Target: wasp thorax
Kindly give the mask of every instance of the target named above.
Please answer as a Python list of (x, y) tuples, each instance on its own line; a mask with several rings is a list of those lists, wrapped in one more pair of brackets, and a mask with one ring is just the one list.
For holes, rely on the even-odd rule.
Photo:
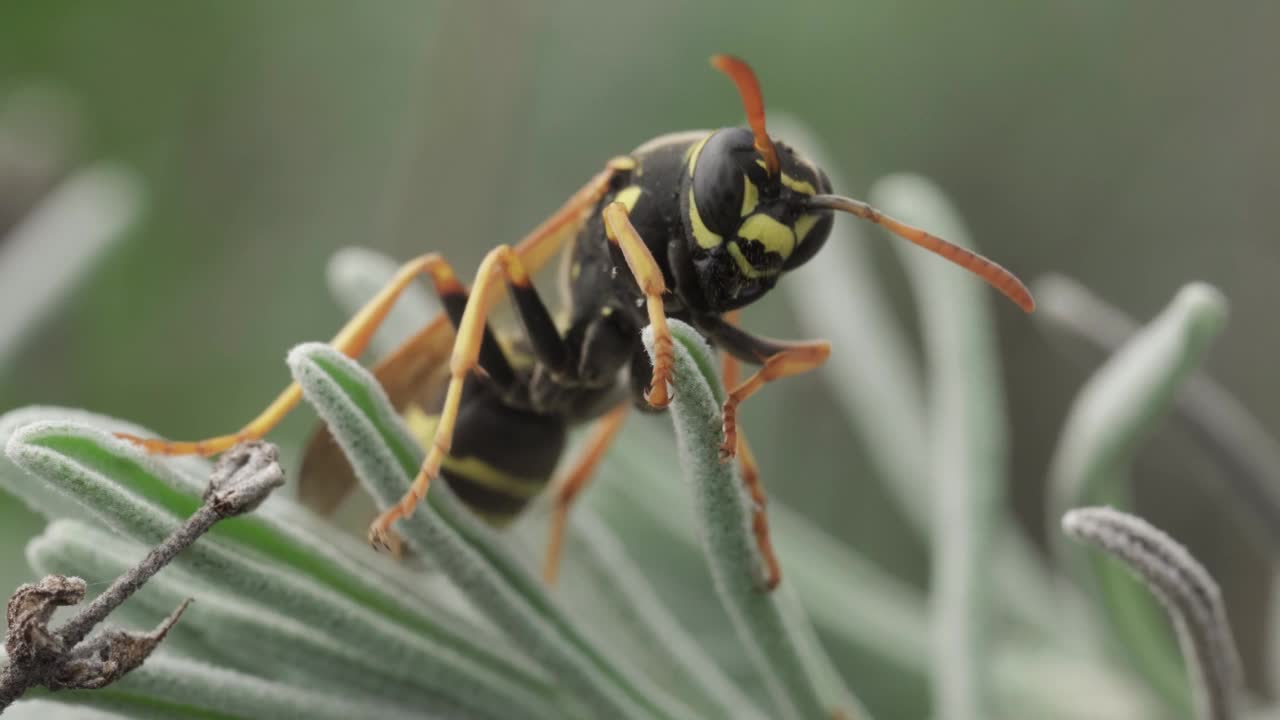
[(814, 195), (831, 191), (826, 176), (784, 144), (775, 142), (780, 164), (778, 173), (770, 174), (749, 130), (741, 127), (716, 131), (690, 150), (687, 197), (682, 198), (688, 234), (694, 245), (691, 254), (707, 303), (716, 311), (747, 305), (773, 286), (780, 272), (794, 268), (811, 257), (825, 240), (832, 222), (829, 212), (806, 212), (805, 201)]

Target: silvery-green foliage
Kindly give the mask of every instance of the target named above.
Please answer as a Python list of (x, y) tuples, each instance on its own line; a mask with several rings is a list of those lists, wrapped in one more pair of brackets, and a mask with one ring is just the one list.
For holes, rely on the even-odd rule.
[[(888, 482), (910, 522), (934, 550), (934, 588), (907, 584), (776, 500), (768, 506), (785, 580), (775, 595), (760, 595), (748, 503), (734, 465), (718, 462), (720, 385), (714, 356), (693, 330), (673, 322), (678, 365), (671, 418), (634, 418), (574, 513), (559, 587), (548, 590), (535, 578), (548, 512), (537, 504), (512, 529), (499, 533), (476, 521), (440, 482), (400, 531), (424, 562), (399, 564), (370, 552), (363, 542), (283, 497), (272, 497), (257, 513), (222, 524), (146, 586), (113, 620), (148, 627), (188, 594), (197, 599), (154, 660), (106, 691), (47, 694), (32, 699), (30, 712), (114, 713), (126, 717), (771, 718), (848, 717), (1163, 718), (1192, 711), (1143, 662), (1172, 663), (1174, 646), (1116, 656), (1110, 648), (1136, 642), (1114, 592), (1095, 595), (1097, 575), (1086, 568), (1079, 597), (1052, 571), (1035, 565), (1002, 500), (1007, 440), (986, 290), (937, 259), (906, 247), (906, 264), (922, 314), (925, 356), (915, 359), (875, 285), (852, 287), (826, 280), (782, 284), (805, 318), (825, 317), (806, 308), (854, 303), (858, 344), (837, 350), (823, 374), (873, 451), (878, 478), (839, 478), (840, 482)], [(81, 411), (42, 407), (0, 415), (0, 485), (54, 520), (26, 552), (35, 571), (79, 574), (98, 588), (127, 567), (195, 507), (210, 467), (204, 460), (151, 458), (109, 436), (111, 430), (151, 434), (143, 428)], [(1163, 414), (1168, 398), (1198, 359), (1221, 315), (1222, 300), (1206, 286), (1191, 286), (1090, 381), (1068, 423), (1054, 465), (1056, 510), (1095, 498), (1094, 491), (1122, 488), (1125, 459)], [(350, 458), (366, 489), (383, 504), (399, 498), (423, 455), (368, 372), (325, 345), (306, 343), (289, 354), (289, 367)], [(885, 209), (958, 238), (959, 222), (938, 191), (920, 179), (899, 177), (875, 187)], [(394, 273), (395, 263), (363, 250), (337, 255), (329, 279), (349, 312)], [(430, 318), (432, 301), (420, 292), (400, 307), (374, 347), (383, 351)], [(1187, 675), (1158, 672), (1185, 696)], [(1091, 597), (1104, 616), (1081, 612), (1080, 597)], [(1088, 407), (1099, 397), (1112, 404), (1105, 413)]]

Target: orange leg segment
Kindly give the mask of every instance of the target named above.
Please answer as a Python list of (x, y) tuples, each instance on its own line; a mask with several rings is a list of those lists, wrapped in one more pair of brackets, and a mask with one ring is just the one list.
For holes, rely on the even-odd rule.
[(602, 211), (608, 240), (619, 246), (623, 252), (630, 270), (644, 296), (650, 324), (653, 330), (655, 355), (651, 384), (645, 398), (654, 408), (665, 408), (670, 402), (669, 383), (672, 376), (674, 361), (673, 339), (667, 324), (663, 296), (666, 292), (665, 282), (660, 268), (642, 239), (630, 221), (626, 206), (619, 202), (613, 202)]
[[(752, 527), (758, 550), (764, 563), (764, 588), (771, 591), (776, 588), (781, 579), (781, 569), (772, 545), (766, 510), (767, 498), (759, 474), (758, 466), (744, 433), (738, 428), (736, 435), (736, 453), (742, 478), (753, 504), (752, 513)], [(722, 356), (722, 379), (727, 388), (738, 385), (740, 374), (739, 360), (725, 352)], [(738, 310), (725, 315), (727, 321), (736, 324), (738, 317)]]
[(493, 290), (501, 287), (502, 280), (517, 288), (528, 288), (533, 285), (529, 272), (513, 248), (503, 245), (489, 252), (481, 263), (471, 295), (458, 328), (450, 359), (450, 378), (433, 441), (427, 456), (410, 488), (399, 502), (389, 508), (374, 521), (369, 530), (370, 543), (381, 549), (387, 549), (392, 545), (389, 539), (391, 526), (396, 520), (409, 517), (426, 494), (431, 481), (437, 477), (441, 466), (450, 449), (454, 430), (460, 407), (463, 387), (468, 374), (476, 370), (488, 315), (499, 294)]
[(735, 455), (738, 435), (736, 417), (738, 406), (770, 382), (776, 380), (810, 371), (818, 367), (830, 356), (830, 344), (825, 339), (795, 344), (765, 359), (763, 366), (750, 377), (729, 392), (723, 407), (724, 440), (720, 449), (722, 461)]
[[(431, 253), (405, 263), (390, 282), (355, 315), (347, 323), (331, 341), (331, 345), (348, 356), (354, 357), (362, 353), (398, 298), (414, 279), (424, 274), (430, 276), (439, 294), (463, 291), (451, 267), (439, 254)], [(296, 384), (292, 384), (259, 415), (237, 433), (194, 442), (179, 442), (139, 437), (123, 433), (116, 434), (121, 438), (132, 442), (155, 454), (172, 455), (211, 455), (226, 451), (240, 442), (260, 438), (278, 424), (301, 400), (301, 388)]]
[(569, 512), (574, 501), (591, 480), (597, 467), (623, 424), (629, 407), (627, 403), (622, 403), (597, 422), (584, 449), (571, 468), (556, 484), (553, 513), (542, 571), (544, 582), (551, 587), (556, 584)]

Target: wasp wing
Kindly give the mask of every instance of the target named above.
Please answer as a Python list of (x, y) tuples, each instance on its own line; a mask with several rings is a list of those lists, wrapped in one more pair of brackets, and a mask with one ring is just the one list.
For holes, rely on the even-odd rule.
[[(374, 375), (387, 394), (394, 408), (401, 412), (414, 403), (425, 408), (440, 404), (438, 398), (448, 378), (448, 362), (454, 340), (454, 332), (446, 316), (441, 314), (379, 363), (374, 370)], [(302, 459), (298, 490), (301, 502), (318, 513), (331, 515), (357, 484), (357, 478), (344, 453), (325, 425), (321, 424), (312, 434)]]

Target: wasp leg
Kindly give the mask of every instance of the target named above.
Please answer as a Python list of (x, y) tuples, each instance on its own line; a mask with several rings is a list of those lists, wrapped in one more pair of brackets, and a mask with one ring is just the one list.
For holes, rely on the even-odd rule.
[(626, 206), (619, 202), (613, 202), (602, 211), (608, 240), (621, 248), (631, 272), (645, 297), (647, 311), (653, 334), (654, 354), (652, 378), (646, 400), (655, 408), (665, 408), (670, 402), (668, 384), (672, 375), (674, 360), (673, 340), (667, 324), (663, 296), (666, 292), (665, 282), (660, 268), (629, 219)]
[(624, 401), (597, 422), (585, 447), (571, 468), (556, 484), (553, 512), (542, 570), (544, 582), (551, 587), (557, 581), (564, 536), (567, 528), (568, 514), (574, 501), (591, 480), (597, 467), (623, 424), (629, 405)]
[[(465, 290), (458, 282), (452, 269), (442, 256), (432, 253), (405, 263), (390, 282), (353, 317), (347, 323), (330, 342), (334, 347), (348, 356), (357, 356), (364, 350), (400, 295), (420, 275), (429, 275), (442, 298), (460, 293), (465, 296)], [(151, 453), (169, 455), (210, 455), (222, 452), (242, 441), (259, 438), (280, 422), (301, 398), (301, 389), (295, 384), (291, 384), (258, 416), (237, 433), (194, 442), (180, 442), (138, 437), (120, 432), (117, 436), (141, 446)]]
[[(770, 591), (776, 588), (781, 579), (780, 564), (773, 549), (766, 512), (767, 498), (759, 474), (758, 466), (744, 434), (739, 427), (737, 435), (736, 452), (741, 476), (752, 501), (752, 527), (758, 549), (764, 564), (763, 588)], [(727, 387), (738, 385), (740, 376), (740, 366), (737, 358), (726, 352), (722, 357), (722, 379)], [(738, 311), (727, 313), (726, 321), (736, 326)]]
[(492, 291), (504, 279), (515, 293), (532, 291), (532, 280), (525, 265), (512, 247), (503, 245), (489, 252), (480, 265), (472, 293), (458, 324), (457, 335), (450, 357), (450, 378), (435, 435), (427, 456), (409, 489), (399, 502), (388, 509), (372, 523), (369, 533), (370, 543), (385, 549), (392, 524), (399, 519), (409, 517), (427, 492), (430, 482), (438, 476), (442, 464), (450, 449), (461, 402), (463, 388), (468, 375), (478, 367), (488, 313), (496, 299), (496, 293)]
[[(539, 269), (551, 258), (569, 235), (579, 227), (591, 209), (607, 192), (614, 175), (625, 171), (632, 165), (627, 158), (615, 158), (575, 194), (550, 217), (526, 236), (515, 250), (528, 268)], [(117, 434), (121, 438), (134, 443), (155, 454), (174, 455), (213, 455), (224, 451), (243, 441), (261, 438), (281, 421), (302, 400), (301, 388), (296, 384), (291, 384), (264, 410), (238, 432), (194, 442), (179, 442)], [(399, 295), (412, 279), (427, 269), (418, 264), (433, 256), (428, 255), (406, 264), (388, 285), (344, 326), (330, 343), (351, 357), (361, 354)], [(409, 343), (426, 342), (425, 333), (438, 325), (433, 323)], [(487, 288), (486, 292), (496, 293), (500, 288)]]
[[(772, 381), (810, 371), (820, 366), (830, 355), (830, 344), (824, 340), (798, 342), (782, 345), (774, 341), (766, 341), (761, 339), (761, 347), (781, 348), (771, 354), (758, 353), (757, 357), (763, 356), (763, 366), (743, 382), (733, 387), (728, 393), (723, 406), (723, 424), (724, 440), (720, 448), (721, 460), (726, 460), (736, 454), (738, 444), (737, 409), (741, 403)], [(746, 337), (752, 336), (742, 333)]]

